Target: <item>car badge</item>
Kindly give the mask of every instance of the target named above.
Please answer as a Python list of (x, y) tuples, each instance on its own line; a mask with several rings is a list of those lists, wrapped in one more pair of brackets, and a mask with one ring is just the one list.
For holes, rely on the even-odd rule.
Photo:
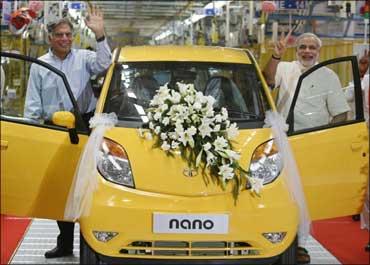
[(183, 174), (187, 177), (193, 177), (197, 175), (197, 170), (192, 168), (186, 168), (183, 170)]

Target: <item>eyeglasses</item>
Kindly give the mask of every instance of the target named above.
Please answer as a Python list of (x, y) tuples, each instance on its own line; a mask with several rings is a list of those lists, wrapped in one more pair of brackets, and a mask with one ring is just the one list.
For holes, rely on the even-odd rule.
[(59, 32), (56, 32), (52, 34), (55, 38), (63, 38), (61, 37), (66, 36), (68, 38), (72, 38), (72, 32), (63, 33)]
[(306, 50), (308, 48), (310, 50), (317, 50), (317, 46), (313, 45), (308, 45), (308, 46), (304, 44), (300, 45), (298, 47), (299, 50)]

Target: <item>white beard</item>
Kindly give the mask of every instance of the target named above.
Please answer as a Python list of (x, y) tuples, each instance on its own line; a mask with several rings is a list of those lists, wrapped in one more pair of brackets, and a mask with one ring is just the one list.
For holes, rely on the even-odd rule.
[(315, 66), (316, 61), (315, 59), (311, 59), (313, 60), (305, 61), (301, 60), (300, 62), (304, 67), (309, 68), (313, 66), (314, 64)]
[(297, 60), (298, 65), (301, 71), (301, 73), (303, 73), (309, 69), (313, 66), (317, 64), (316, 60), (309, 61), (312, 62), (312, 63), (304, 65), (301, 60)]
[(307, 60), (305, 61), (301, 59), (298, 55), (298, 53), (296, 53), (296, 56), (297, 60), (304, 69), (305, 70), (301, 72), (303, 72), (307, 70), (311, 67), (315, 65), (316, 63), (317, 65), (317, 62), (318, 56), (317, 56), (311, 60)]

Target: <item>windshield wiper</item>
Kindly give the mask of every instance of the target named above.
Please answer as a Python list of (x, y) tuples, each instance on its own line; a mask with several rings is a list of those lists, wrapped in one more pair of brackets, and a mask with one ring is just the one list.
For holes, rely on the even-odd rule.
[(260, 116), (255, 114), (256, 113), (247, 112), (236, 110), (232, 110), (228, 109), (228, 113), (231, 114), (236, 114), (241, 116), (242, 117), (250, 117), (258, 119), (262, 118)]
[[(243, 118), (247, 117), (250, 118), (261, 119), (261, 116), (258, 115), (254, 113), (242, 111), (239, 110), (229, 109), (226, 108), (229, 114), (233, 114), (240, 115), (240, 117), (229, 117), (232, 118)], [(217, 112), (219, 112), (222, 110), (219, 108), (215, 108), (216, 113)], [(235, 116), (233, 115), (228, 115), (231, 116)]]

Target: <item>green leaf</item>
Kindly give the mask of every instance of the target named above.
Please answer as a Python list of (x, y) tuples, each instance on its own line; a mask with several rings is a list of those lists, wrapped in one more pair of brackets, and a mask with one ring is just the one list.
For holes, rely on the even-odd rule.
[(203, 152), (203, 149), (201, 149), (201, 150), (198, 154), (198, 155), (196, 159), (196, 167), (198, 167), (201, 161), (202, 156)]

